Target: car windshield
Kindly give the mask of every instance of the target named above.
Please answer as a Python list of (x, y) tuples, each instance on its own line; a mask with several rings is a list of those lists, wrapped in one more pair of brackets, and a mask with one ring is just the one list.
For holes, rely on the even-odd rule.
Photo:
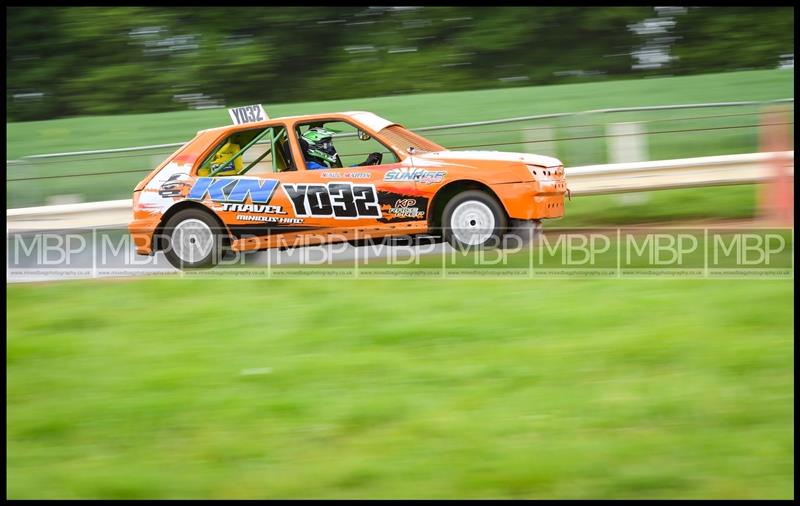
[(408, 150), (409, 147), (413, 147), (415, 151), (428, 152), (432, 152), (445, 150), (446, 148), (437, 144), (398, 125), (392, 125), (385, 128), (380, 132), (388, 142), (392, 144), (397, 149), (404, 153)]

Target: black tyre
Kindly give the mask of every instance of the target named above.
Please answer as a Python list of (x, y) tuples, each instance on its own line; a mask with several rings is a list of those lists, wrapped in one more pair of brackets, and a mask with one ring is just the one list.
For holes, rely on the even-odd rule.
[(454, 195), (444, 208), (442, 216), (442, 231), (444, 239), (459, 251), (489, 248), (501, 246), (503, 236), (507, 229), (508, 219), (502, 205), (492, 196), (485, 192), (477, 190), (472, 190)]
[(167, 260), (175, 267), (179, 269), (191, 269), (212, 267), (218, 263), (222, 258), (227, 235), (223, 228), (210, 213), (197, 209), (186, 209), (177, 213), (169, 219), (164, 228), (165, 246), (164, 250)]

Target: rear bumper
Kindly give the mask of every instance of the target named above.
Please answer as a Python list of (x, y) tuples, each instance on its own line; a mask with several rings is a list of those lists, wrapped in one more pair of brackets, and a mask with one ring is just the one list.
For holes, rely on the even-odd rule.
[(154, 253), (153, 240), (154, 234), (160, 221), (156, 218), (145, 218), (135, 219), (128, 224), (128, 231), (131, 236), (136, 253), (142, 255), (151, 255)]

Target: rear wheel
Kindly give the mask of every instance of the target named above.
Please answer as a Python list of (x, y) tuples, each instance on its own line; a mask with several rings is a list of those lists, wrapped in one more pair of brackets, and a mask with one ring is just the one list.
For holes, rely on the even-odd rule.
[(175, 267), (181, 269), (189, 269), (210, 267), (216, 265), (222, 258), (224, 242), (226, 235), (224, 230), (214, 218), (209, 213), (196, 209), (187, 209), (177, 213), (169, 219), (164, 228), (166, 243), (164, 250), (167, 260)]
[(482, 191), (476, 190), (470, 190), (456, 195), (447, 203), (443, 211), (442, 218), (443, 236), (453, 247), (459, 250), (483, 249), (500, 246), (503, 235), (507, 228), (508, 219), (500, 203), (492, 196)]

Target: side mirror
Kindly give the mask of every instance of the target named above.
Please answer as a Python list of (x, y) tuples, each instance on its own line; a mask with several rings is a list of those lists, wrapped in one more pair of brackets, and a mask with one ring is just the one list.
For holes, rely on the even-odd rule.
[(371, 138), (371, 136), (366, 133), (366, 132), (359, 129), (357, 134), (359, 139), (359, 140), (364, 141), (370, 140)]
[(413, 155), (415, 151), (415, 148), (413, 146), (409, 146), (407, 149), (407, 152), (410, 154), (408, 155)]

